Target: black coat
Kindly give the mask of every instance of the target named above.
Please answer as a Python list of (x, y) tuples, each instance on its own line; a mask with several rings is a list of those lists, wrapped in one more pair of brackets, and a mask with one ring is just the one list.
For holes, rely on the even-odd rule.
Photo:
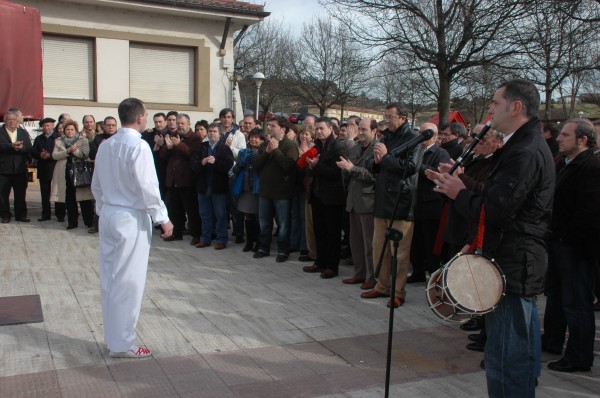
[(419, 177), (417, 187), (417, 199), (414, 211), (415, 219), (428, 220), (440, 220), (443, 203), (443, 197), (438, 193), (433, 191), (435, 184), (425, 176), (425, 170), (429, 169), (436, 171), (440, 163), (447, 163), (451, 160), (449, 154), (442, 148), (437, 145), (434, 145), (424, 151), (422, 162), (419, 169)]
[(32, 154), (33, 158), (37, 159), (37, 176), (39, 180), (49, 182), (52, 180), (54, 169), (56, 162), (51, 156), (48, 159), (44, 159), (40, 158), (41, 151), (46, 150), (51, 155), (52, 155), (54, 149), (56, 136), (53, 133), (47, 137), (42, 133), (35, 138), (33, 143)]
[(496, 260), (506, 277), (506, 292), (523, 296), (531, 296), (542, 293), (547, 265), (547, 256), (545, 242), (549, 235), (555, 180), (555, 169), (551, 153), (540, 131), (540, 122), (538, 118), (532, 118), (515, 132), (506, 144), (494, 153), (490, 170), (483, 193), (465, 189), (459, 192), (454, 203), (455, 208), (471, 222), (477, 222), (482, 205), (485, 205), (486, 213), (483, 252)]
[(215, 147), (215, 163), (211, 164), (202, 165), (202, 160), (209, 156), (209, 142), (202, 142), (199, 152), (194, 153), (190, 160), (191, 169), (197, 173), (196, 181), (197, 185), (197, 192), (201, 194), (206, 194), (209, 187), (209, 176), (212, 176), (211, 192), (217, 194), (224, 194), (228, 192), (229, 188), (229, 179), (228, 172), (233, 167), (234, 159), (231, 149), (220, 140)]
[(23, 149), (19, 151), (15, 151), (12, 146), (12, 142), (5, 126), (4, 125), (0, 127), (0, 174), (12, 175), (19, 174), (25, 174), (27, 171), (27, 165), (30, 159), (32, 147), (31, 141), (28, 132), (24, 129), (20, 127), (17, 128), (17, 141), (23, 141)]
[(574, 246), (592, 263), (597, 262), (600, 246), (600, 160), (593, 154), (592, 150), (586, 150), (573, 159), (567, 166), (562, 160), (557, 169), (557, 177), (551, 226), (553, 237), (561, 240), (565, 245)]
[(458, 141), (458, 138), (457, 138), (441, 144), (441, 147), (446, 150), (452, 159), (455, 160), (462, 154), (463, 150), (463, 148)]
[(340, 141), (336, 140), (332, 133), (324, 143), (320, 140), (316, 140), (315, 147), (319, 155), (319, 161), (312, 170), (309, 170), (309, 175), (314, 177), (312, 182), (311, 189), (312, 194), (319, 198), (325, 205), (345, 205), (346, 201), (346, 192), (342, 177), (342, 172), (336, 163), (341, 156), (348, 159), (348, 154), (347, 145)]
[(410, 151), (406, 151), (396, 156), (389, 154), (392, 150), (413, 139), (417, 135), (412, 129), (409, 122), (406, 122), (394, 132), (386, 129), (381, 141), (387, 148), (388, 154), (384, 156), (379, 164), (375, 164), (373, 158), (366, 167), (376, 175), (375, 190), (374, 217), (391, 219), (396, 198), (400, 191), (398, 210), (394, 219), (414, 221), (414, 207), (416, 200), (416, 189), (418, 177), (418, 170), (423, 154), (423, 148), (419, 145)]

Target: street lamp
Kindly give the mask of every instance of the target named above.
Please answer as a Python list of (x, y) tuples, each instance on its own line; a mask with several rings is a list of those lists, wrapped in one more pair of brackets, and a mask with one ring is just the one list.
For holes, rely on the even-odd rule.
[(579, 110), (578, 115), (580, 119), (583, 118), (584, 112), (582, 111), (580, 111)]
[(263, 73), (259, 72), (256, 72), (252, 77), (252, 78), (255, 82), (257, 90), (256, 111), (256, 117), (258, 121), (259, 111), (259, 104), (260, 92), (260, 88), (265, 77)]

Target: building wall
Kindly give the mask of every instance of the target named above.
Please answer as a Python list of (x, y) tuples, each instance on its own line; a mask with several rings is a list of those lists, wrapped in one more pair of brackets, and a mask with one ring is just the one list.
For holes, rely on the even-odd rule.
[[(196, 48), (196, 100), (194, 105), (160, 104), (146, 103), (149, 114), (174, 110), (188, 113), (193, 121), (203, 119), (212, 120), (222, 108), (231, 106), (231, 84), (223, 65), (230, 65), (229, 72), (233, 69), (233, 32), (241, 27), (240, 21), (232, 23), (226, 45), (226, 53), (224, 57), (219, 56), (219, 49), (225, 25), (224, 18), (220, 20), (208, 19), (214, 17), (183, 11), (174, 15), (159, 14), (149, 11), (136, 11), (105, 6), (102, 2), (88, 1), (89, 5), (51, 0), (25, 0), (18, 3), (40, 9), (42, 20), (42, 33), (95, 38), (95, 81), (96, 90), (95, 101), (86, 101), (44, 98), (44, 114), (55, 118), (62, 112), (70, 113), (74, 120), (81, 121), (84, 114), (93, 114), (98, 121), (109, 115), (117, 116), (116, 106), (123, 99), (129, 97), (129, 41), (152, 44), (177, 45)], [(170, 84), (167, 69), (161, 82), (148, 81), (148, 84)], [(238, 98), (237, 114), (241, 116), (241, 102)]]

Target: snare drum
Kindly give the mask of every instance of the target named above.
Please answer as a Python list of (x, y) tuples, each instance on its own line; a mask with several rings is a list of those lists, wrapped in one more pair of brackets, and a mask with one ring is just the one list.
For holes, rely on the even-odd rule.
[(454, 322), (463, 322), (473, 316), (480, 315), (493, 311), (505, 293), (505, 276), (495, 261), (479, 254), (467, 254), (459, 253), (442, 268), (434, 273), (430, 278), (427, 289), (427, 296), (431, 310), (442, 319)]

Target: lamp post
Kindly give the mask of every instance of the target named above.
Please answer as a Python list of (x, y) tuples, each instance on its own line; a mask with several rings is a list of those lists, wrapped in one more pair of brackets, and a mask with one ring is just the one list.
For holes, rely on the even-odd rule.
[(263, 73), (259, 72), (256, 72), (252, 77), (252, 78), (255, 82), (257, 90), (256, 111), (256, 117), (258, 121), (259, 113), (259, 104), (260, 92), (260, 88), (265, 77)]
[(578, 115), (580, 119), (583, 118), (584, 112), (582, 111), (580, 111), (579, 110)]

